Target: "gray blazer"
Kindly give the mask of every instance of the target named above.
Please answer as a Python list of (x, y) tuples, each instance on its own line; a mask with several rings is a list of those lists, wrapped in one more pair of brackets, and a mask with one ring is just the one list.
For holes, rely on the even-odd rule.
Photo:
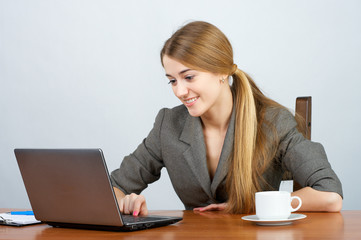
[[(187, 210), (213, 203), (219, 203), (227, 201), (227, 194), (225, 185), (228, 168), (228, 159), (233, 147), (235, 115), (233, 111), (216, 172), (212, 181), (209, 176), (206, 157), (206, 149), (203, 136), (203, 132), (200, 118), (190, 116), (185, 106), (181, 105), (172, 109), (163, 109), (158, 113), (153, 128), (149, 134), (132, 154), (124, 158), (119, 169), (114, 170), (111, 174), (112, 184), (127, 194), (132, 193), (139, 193), (151, 183), (159, 179), (162, 167), (166, 167), (174, 189)], [(329, 164), (324, 150), (321, 144), (312, 142), (304, 138), (296, 129), (296, 123), (292, 114), (285, 110), (278, 110), (276, 114), (273, 110), (266, 113), (266, 117), (275, 116), (274, 121), (280, 141), (276, 156), (264, 176), (269, 185), (262, 190), (277, 190), (282, 179), (283, 173), (287, 170), (292, 172), (297, 182), (304, 186), (309, 186), (317, 190), (337, 192), (342, 196), (342, 190), (341, 183)]]

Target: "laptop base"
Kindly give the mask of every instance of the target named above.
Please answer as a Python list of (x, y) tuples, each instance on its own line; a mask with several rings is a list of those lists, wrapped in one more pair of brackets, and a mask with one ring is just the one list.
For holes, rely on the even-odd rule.
[(80, 224), (72, 223), (50, 222), (43, 222), (53, 227), (62, 228), (70, 228), (91, 230), (112, 231), (126, 231), (124, 232), (142, 230), (152, 228), (160, 227), (165, 226), (176, 223), (182, 220), (182, 218), (180, 218), (174, 217), (176, 218), (169, 220), (168, 218), (167, 221), (149, 222), (140, 223), (132, 224), (126, 224), (125, 222), (123, 226), (110, 226), (102, 225)]

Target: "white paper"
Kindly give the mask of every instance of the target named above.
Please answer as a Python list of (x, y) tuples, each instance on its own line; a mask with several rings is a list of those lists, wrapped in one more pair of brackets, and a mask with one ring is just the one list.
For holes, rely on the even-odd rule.
[(279, 191), (284, 191), (291, 192), (292, 194), (293, 190), (293, 180), (283, 180), (285, 181), (281, 181), (279, 188)]
[(35, 219), (34, 215), (12, 215), (9, 213), (0, 213), (0, 221), (3, 222), (4, 220), (2, 219), (5, 219), (5, 222), (7, 224), (30, 224), (39, 223), (41, 222)]

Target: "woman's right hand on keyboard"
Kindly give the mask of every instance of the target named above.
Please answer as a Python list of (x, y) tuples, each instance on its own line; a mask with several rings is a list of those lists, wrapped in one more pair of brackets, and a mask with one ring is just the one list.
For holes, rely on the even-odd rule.
[(132, 214), (133, 216), (144, 215), (148, 215), (148, 211), (145, 198), (143, 195), (138, 195), (134, 193), (127, 195), (126, 195), (121, 191), (117, 188), (114, 188), (114, 190), (118, 203), (120, 211), (124, 214)]

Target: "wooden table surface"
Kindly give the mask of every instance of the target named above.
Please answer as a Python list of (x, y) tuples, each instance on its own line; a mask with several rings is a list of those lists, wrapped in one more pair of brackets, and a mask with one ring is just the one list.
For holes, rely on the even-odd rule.
[[(314, 213), (304, 212), (307, 218), (293, 222), (291, 225), (283, 226), (259, 226), (251, 222), (245, 221), (241, 219), (242, 215), (232, 215), (219, 212), (196, 213), (191, 211), (151, 211), (151, 214), (167, 215), (172, 216), (183, 216), (183, 221), (169, 226), (132, 232), (119, 232), (58, 228), (54, 228), (44, 224), (40, 224), (23, 227), (0, 226), (0, 239), (70, 239), (74, 240), (81, 239), (158, 239), (166, 240), (179, 239), (292, 239), (335, 239), (339, 240), (344, 239), (361, 239), (361, 210), (354, 211), (343, 211), (340, 213)], [(5, 212), (10, 209), (0, 209), (0, 212)]]

